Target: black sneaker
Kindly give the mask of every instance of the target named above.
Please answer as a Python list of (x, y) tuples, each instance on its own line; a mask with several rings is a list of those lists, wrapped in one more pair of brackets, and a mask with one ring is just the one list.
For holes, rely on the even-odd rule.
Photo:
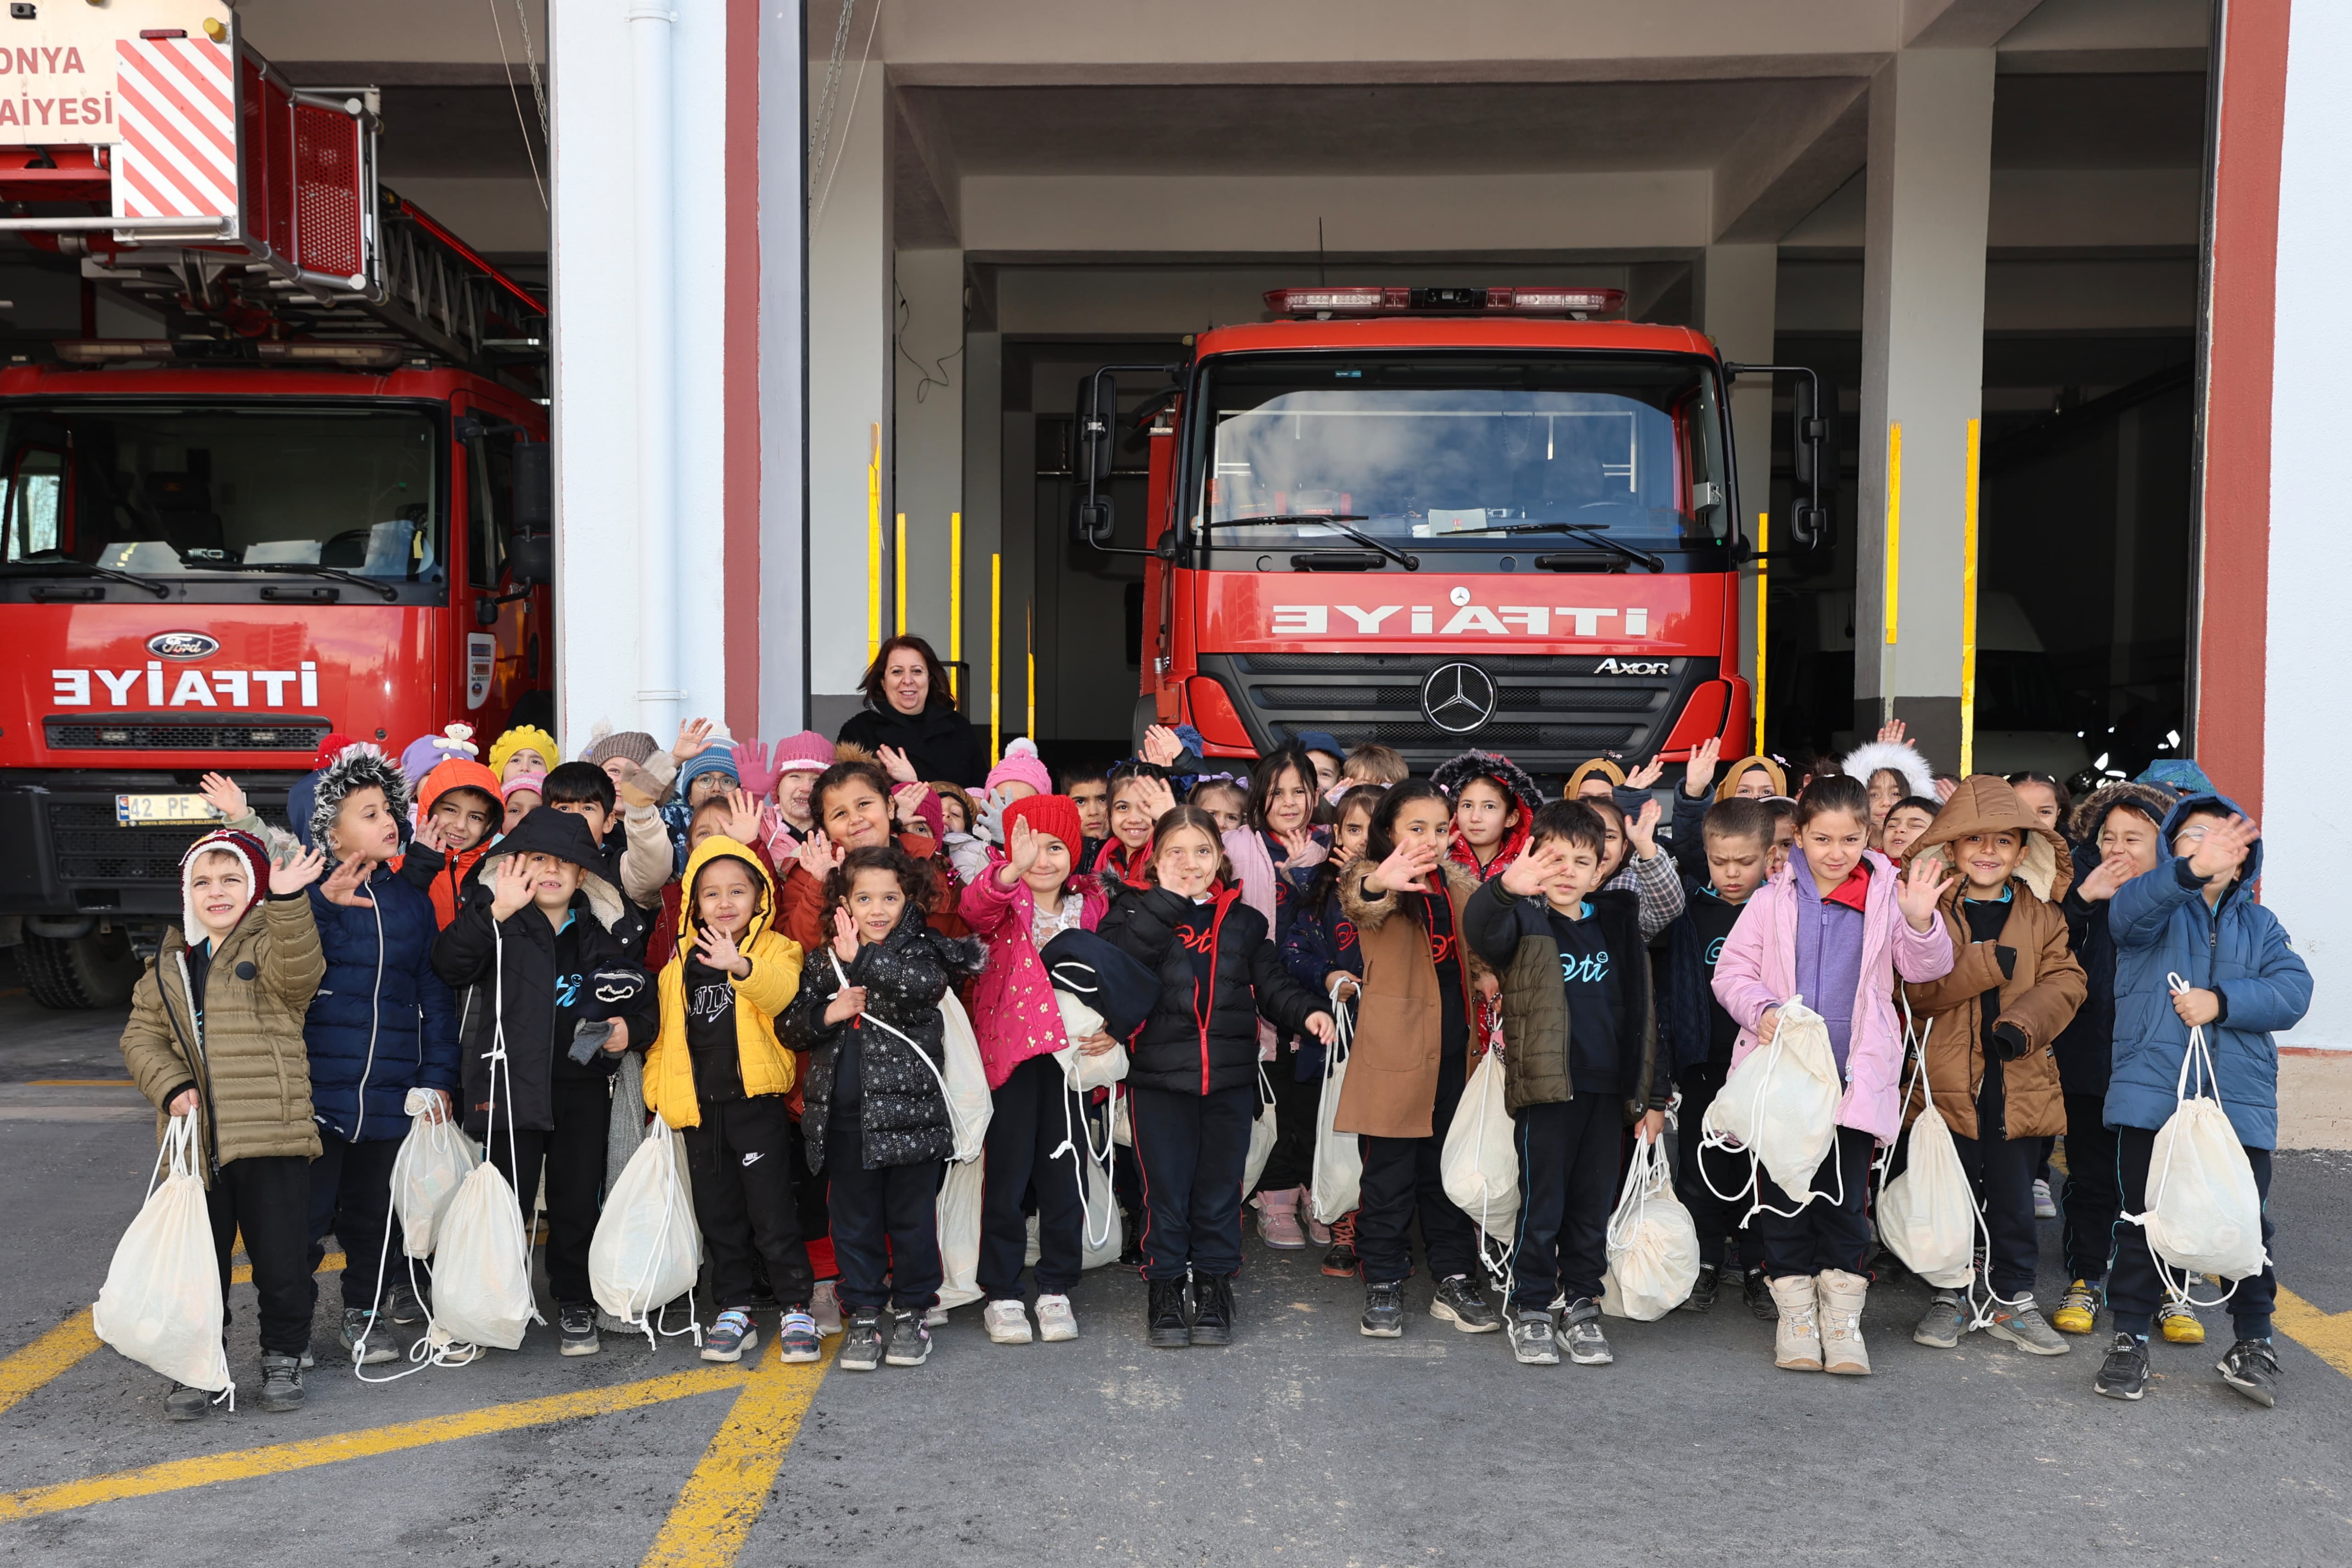
[(2281, 1371), (2270, 1337), (2240, 1338), (2218, 1364), (2219, 1373), (2231, 1386), (2250, 1400), (2267, 1408), (2274, 1406), (2277, 1384)]
[(1515, 1360), (1523, 1365), (1557, 1365), (1559, 1359), (1557, 1339), (1551, 1315), (1548, 1310), (1529, 1308), (1515, 1311), (1509, 1331)]
[(1679, 1306), (1678, 1310), (1696, 1313), (1708, 1312), (1716, 1303), (1719, 1289), (1721, 1269), (1718, 1265), (1701, 1264), (1690, 1294)]
[(889, 1366), (916, 1367), (927, 1363), (932, 1343), (924, 1308), (893, 1310), (890, 1340), (885, 1359)]
[(1332, 1241), (1321, 1263), (1321, 1273), (1335, 1278), (1354, 1278), (1360, 1270), (1360, 1261), (1355, 1240), (1356, 1211), (1349, 1211), (1330, 1226)]
[(1571, 1363), (1580, 1365), (1605, 1365), (1613, 1363), (1613, 1354), (1600, 1323), (1600, 1308), (1591, 1298), (1578, 1298), (1570, 1304), (1562, 1315), (1559, 1338)]
[(1202, 1276), (1194, 1283), (1195, 1310), (1189, 1334), (1189, 1344), (1196, 1346), (1223, 1346), (1231, 1343), (1234, 1317), (1234, 1300), (1231, 1276)]
[(599, 1353), (601, 1343), (593, 1303), (558, 1303), (558, 1317), (561, 1353), (568, 1358)]
[(836, 1355), (836, 1366), (841, 1370), (852, 1372), (869, 1372), (880, 1366), (884, 1354), (883, 1315), (877, 1310), (859, 1308), (851, 1310), (845, 1322), (841, 1347)]
[(2118, 1331), (2095, 1381), (2095, 1392), (2103, 1396), (2135, 1402), (2142, 1397), (2150, 1375), (2147, 1338)]
[(166, 1394), (165, 1413), (168, 1419), (178, 1422), (194, 1421), (204, 1416), (215, 1396), (209, 1392), (174, 1382)]
[(299, 1356), (265, 1354), (261, 1357), (262, 1383), (258, 1401), (263, 1411), (270, 1413), (285, 1413), (299, 1409), (304, 1402), (304, 1388)]
[(1147, 1342), (1150, 1348), (1184, 1348), (1191, 1342), (1186, 1307), (1186, 1282), (1181, 1279), (1154, 1279), (1148, 1281)]
[(1139, 1226), (1134, 1215), (1122, 1210), (1123, 1245), (1117, 1264), (1123, 1268), (1136, 1268), (1140, 1267), (1142, 1262), (1139, 1242)]
[(392, 1323), (406, 1326), (423, 1322), (428, 1314), (415, 1288), (404, 1281), (395, 1283), (388, 1290), (383, 1311)]
[(1743, 1277), (1743, 1296), (1748, 1309), (1759, 1321), (1777, 1321), (1779, 1313), (1763, 1269), (1759, 1267), (1746, 1270)]
[(400, 1344), (386, 1324), (379, 1323), (375, 1313), (366, 1309), (346, 1307), (343, 1311), (339, 1339), (343, 1347), (359, 1364), (376, 1364), (392, 1361), (402, 1352)]
[(1441, 1321), (1452, 1321), (1459, 1331), (1466, 1333), (1482, 1333), (1501, 1329), (1501, 1315), (1483, 1299), (1475, 1283), (1465, 1275), (1446, 1278), (1438, 1284), (1430, 1309), (1430, 1316)]
[(1404, 1320), (1403, 1282), (1367, 1284), (1366, 1304), (1360, 1324), (1360, 1331), (1367, 1337), (1402, 1338)]

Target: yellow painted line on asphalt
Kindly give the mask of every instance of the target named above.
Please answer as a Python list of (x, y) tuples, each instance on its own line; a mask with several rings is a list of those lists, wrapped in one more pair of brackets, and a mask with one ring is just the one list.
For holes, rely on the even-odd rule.
[(226, 1453), (169, 1461), (83, 1479), (0, 1495), (0, 1521), (22, 1521), (116, 1500), (174, 1492), (213, 1484), (283, 1474), (496, 1433), (641, 1408), (725, 1389), (741, 1389), (752, 1376), (736, 1366), (711, 1366), (618, 1385), (534, 1399), (451, 1415)]
[(2273, 1325), (2342, 1373), (2352, 1376), (2352, 1310), (2330, 1313), (2320, 1309), (2283, 1286), (2277, 1289), (2273, 1311)]
[[(0, 1361), (0, 1413), (4, 1413), (101, 1347), (92, 1326), (90, 1310), (86, 1308)], [(322, 1262), (320, 1272), (338, 1272), (345, 1266), (343, 1253), (329, 1253)], [(237, 1265), (232, 1271), (232, 1284), (250, 1281), (250, 1265)]]
[(5, 1412), (79, 1363), (101, 1346), (92, 1326), (90, 1310), (86, 1308), (37, 1338), (34, 1342), (0, 1361), (0, 1412)]
[(768, 1358), (744, 1388), (682, 1489), (678, 1499), (643, 1562), (646, 1568), (732, 1568), (768, 1500), (778, 1469), (834, 1360), (837, 1339), (826, 1341), (819, 1362), (785, 1364), (776, 1360), (777, 1346), (772, 1342)]

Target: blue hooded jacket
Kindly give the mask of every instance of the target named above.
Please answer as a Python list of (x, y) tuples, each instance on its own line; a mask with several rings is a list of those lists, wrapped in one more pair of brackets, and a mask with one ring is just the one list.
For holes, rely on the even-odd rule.
[(432, 968), (431, 956), (439, 926), (429, 895), (379, 865), (363, 888), (374, 908), (335, 905), (314, 885), (309, 891), (327, 967), (304, 1024), (315, 1116), (321, 1128), (349, 1142), (403, 1137), (410, 1126), (404, 1104), (409, 1088), (423, 1087), (459, 1094), (460, 1056), (452, 992)]
[[(2178, 973), (2189, 987), (2214, 990), (2222, 998), (2221, 1017), (2204, 1028), (2219, 1080), (2219, 1097), (2243, 1146), (2273, 1150), (2277, 1132), (2277, 1054), (2272, 1034), (2298, 1024), (2311, 1001), (2312, 978), (2274, 915), (2246, 891), (2261, 874), (2263, 846), (2258, 839), (2217, 907), (2209, 907), (2187, 858), (2172, 856), (2116, 891), (2107, 920), (2116, 952), (2114, 1055), (2104, 1114), (2108, 1126), (2158, 1130), (2172, 1114), (2189, 1031), (2173, 1009), (2167, 976)], [(2239, 814), (2241, 807), (2219, 794), (2185, 798), (2168, 814), (2161, 831), (2167, 851), (2186, 818), (2197, 812)]]

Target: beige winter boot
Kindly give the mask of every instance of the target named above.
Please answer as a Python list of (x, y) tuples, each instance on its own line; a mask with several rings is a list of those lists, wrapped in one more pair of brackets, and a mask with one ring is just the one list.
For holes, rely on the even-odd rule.
[(1792, 1276), (1773, 1278), (1769, 1284), (1778, 1312), (1775, 1337), (1775, 1364), (1786, 1370), (1814, 1371), (1822, 1370), (1822, 1341), (1817, 1320), (1816, 1281), (1812, 1277)]
[(1866, 1376), (1872, 1371), (1860, 1324), (1869, 1283), (1864, 1276), (1838, 1270), (1826, 1270), (1818, 1276), (1822, 1350), (1825, 1372)]

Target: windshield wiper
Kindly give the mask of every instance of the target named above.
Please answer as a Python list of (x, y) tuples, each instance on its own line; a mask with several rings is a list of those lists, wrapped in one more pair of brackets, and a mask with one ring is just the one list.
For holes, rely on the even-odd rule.
[(1369, 520), (1364, 514), (1277, 514), (1269, 516), (1211, 520), (1201, 526), (1208, 530), (1223, 527), (1297, 525), (1310, 523), (1329, 525), (1334, 531), (1412, 571), (1417, 571), (1422, 563), (1417, 556), (1402, 553), (1375, 537), (1350, 527), (1346, 524)]
[(380, 594), (385, 602), (397, 602), (399, 595), (396, 589), (382, 581), (337, 568), (300, 563), (236, 563), (191, 559), (184, 563), (189, 567), (208, 570), (295, 574), (326, 577), (349, 583)]
[(1654, 573), (1664, 574), (1666, 566), (1662, 557), (1635, 548), (1608, 536), (1606, 530), (1600, 525), (1562, 521), (1493, 525), (1476, 528), (1447, 530), (1445, 537), (1481, 534), (1522, 535), (1547, 532), (1560, 532), (1591, 542), (1643, 565)]
[(167, 586), (150, 578), (120, 570), (69, 559), (50, 561), (18, 561), (7, 563), (7, 566), (22, 575), (58, 574), (97, 577), (122, 583), (150, 592), (159, 599), (169, 598), (170, 591)]

